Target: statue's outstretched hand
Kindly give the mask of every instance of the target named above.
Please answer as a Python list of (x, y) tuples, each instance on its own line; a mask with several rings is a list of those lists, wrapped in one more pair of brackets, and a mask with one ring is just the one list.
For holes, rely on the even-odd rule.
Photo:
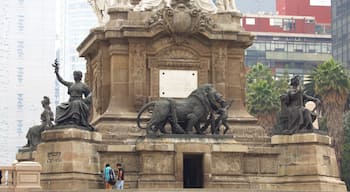
[(55, 59), (55, 63), (51, 65), (55, 68), (55, 73), (58, 73), (59, 71), (59, 64), (57, 59)]

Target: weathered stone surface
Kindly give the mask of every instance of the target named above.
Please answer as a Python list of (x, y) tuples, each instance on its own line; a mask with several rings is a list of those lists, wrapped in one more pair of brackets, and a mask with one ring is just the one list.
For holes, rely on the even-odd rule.
[[(65, 129), (49, 130), (42, 133), (43, 142), (37, 146), (37, 153), (35, 161), (39, 162), (43, 165), (42, 174), (42, 180), (43, 186), (47, 189), (64, 189), (68, 186), (72, 187), (72, 189), (99, 188), (98, 182), (101, 180), (99, 170), (101, 170), (100, 163), (100, 156), (97, 151), (97, 145), (101, 140), (101, 136), (99, 133), (71, 128)], [(94, 181), (88, 184), (88, 180), (92, 180)], [(71, 178), (73, 174), (74, 178)]]
[[(158, 16), (151, 12), (127, 12), (116, 9), (110, 11), (111, 19), (105, 26), (94, 28), (78, 48), (79, 54), (87, 59), (86, 81), (93, 93), (92, 123), (98, 132), (84, 131), (72, 128), (46, 131), (42, 133), (43, 143), (39, 144), (34, 159), (42, 164), (42, 185), (44, 189), (71, 189), (84, 190), (88, 188), (103, 188), (103, 182), (100, 174), (107, 162), (114, 168), (116, 163), (122, 163), (126, 173), (125, 178), (126, 187), (157, 191), (153, 188), (167, 188), (171, 191), (175, 188), (183, 188), (184, 178), (184, 158), (189, 155), (198, 155), (203, 165), (203, 184), (206, 191), (225, 189), (243, 191), (333, 191), (346, 192), (345, 185), (340, 180), (335, 161), (334, 151), (329, 145), (331, 140), (326, 136), (311, 134), (267, 137), (262, 128), (256, 125), (256, 119), (251, 117), (244, 108), (245, 94), (245, 82), (244, 51), (252, 42), (253, 37), (240, 27), (240, 15), (227, 13), (211, 16), (218, 28), (209, 27), (187, 35), (179, 35), (165, 29), (160, 22), (152, 26), (144, 25), (153, 16)], [(172, 136), (162, 135), (154, 137), (144, 137), (144, 130), (136, 129), (136, 110), (146, 102), (159, 98), (159, 71), (164, 69), (175, 70), (193, 70), (198, 72), (198, 84), (211, 83), (229, 100), (233, 99), (234, 103), (229, 112), (229, 122), (231, 129), (228, 136)]]
[(16, 186), (15, 187), (15, 191), (19, 191), (20, 189), (24, 189), (28, 190), (33, 189), (41, 189), (40, 182), (40, 173), (42, 169), (42, 167), (39, 163), (30, 161), (25, 161), (15, 164), (15, 174), (16, 172), (15, 179)]
[(242, 155), (240, 155), (236, 153), (212, 153), (212, 162), (211, 160), (212, 166), (212, 174), (225, 175), (238, 175), (242, 174), (243, 169), (242, 166)]
[(28, 150), (25, 151), (21, 150), (16, 154), (16, 158), (19, 162), (24, 161), (32, 161), (34, 160), (36, 155), (36, 151)]
[(304, 134), (285, 135), (275, 135), (271, 137), (271, 144), (296, 144), (311, 143), (315, 143), (329, 145), (331, 144), (331, 139), (330, 137), (326, 135), (322, 135), (314, 133), (302, 133)]
[(75, 128), (66, 128), (64, 129), (59, 129), (47, 130), (42, 133), (42, 140), (47, 142), (52, 141), (71, 140), (85, 140), (91, 142), (99, 142), (103, 139), (102, 138), (101, 134), (97, 132), (93, 132), (84, 130), (80, 130)]

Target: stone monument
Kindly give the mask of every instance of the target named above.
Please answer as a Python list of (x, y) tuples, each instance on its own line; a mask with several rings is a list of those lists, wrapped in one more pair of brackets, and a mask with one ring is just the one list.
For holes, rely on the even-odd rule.
[[(243, 30), (240, 23), (241, 15), (235, 8), (234, 0), (215, 3), (205, 0), (165, 0), (117, 1), (89, 0), (100, 20), (100, 26), (92, 29), (89, 34), (77, 48), (81, 56), (87, 60), (87, 70), (85, 76), (85, 81), (91, 90), (92, 102), (90, 122), (96, 131), (77, 129), (73, 126), (60, 129), (53, 128), (42, 133), (42, 143), (38, 144), (34, 160), (42, 163), (43, 169), (42, 185), (44, 189), (64, 189), (68, 186), (73, 189), (103, 188), (103, 181), (99, 173), (107, 163), (113, 166), (117, 163), (122, 163), (125, 171), (125, 188), (197, 188), (227, 188), (231, 190), (310, 191), (346, 191), (344, 183), (340, 180), (334, 153), (328, 136), (311, 133), (303, 134), (267, 136), (262, 128), (256, 124), (256, 119), (248, 114), (244, 106), (246, 85), (245, 79), (244, 50), (252, 44), (253, 36)], [(164, 121), (156, 121), (164, 131), (154, 131), (154, 126), (149, 128), (149, 134), (143, 129), (138, 129), (137, 118), (141, 124), (152, 120), (153, 116), (138, 116), (138, 110), (148, 112), (141, 107), (148, 103), (158, 103), (159, 109), (172, 110), (195, 90), (201, 89), (208, 84), (212, 84), (203, 90), (215, 90), (216, 103), (222, 108), (214, 119), (211, 134), (192, 134), (192, 126), (183, 126), (180, 117), (166, 116)], [(167, 134), (167, 130), (177, 129), (177, 123), (187, 134)], [(230, 129), (218, 134), (216, 129), (218, 124), (223, 124)], [(202, 126), (203, 121), (196, 121), (193, 126)], [(207, 131), (205, 126), (195, 132)], [(161, 99), (166, 105), (159, 105)], [(206, 113), (208, 120), (212, 114)], [(210, 96), (210, 92), (203, 92)]]

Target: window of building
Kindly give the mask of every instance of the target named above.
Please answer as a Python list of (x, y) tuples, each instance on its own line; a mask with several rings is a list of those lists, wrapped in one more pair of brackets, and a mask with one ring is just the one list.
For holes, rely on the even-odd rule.
[(23, 132), (23, 120), (17, 120), (17, 126), (16, 130), (18, 135), (21, 135)]
[(246, 18), (246, 25), (255, 25), (255, 18)]
[(295, 27), (295, 23), (293, 19), (283, 19), (283, 30), (286, 31), (294, 31)]
[(283, 21), (282, 18), (270, 18), (269, 22), (270, 26), (282, 26), (283, 25)]
[(295, 42), (294, 48), (294, 52), (306, 52), (304, 51), (305, 47), (304, 49), (304, 43), (300, 42)]

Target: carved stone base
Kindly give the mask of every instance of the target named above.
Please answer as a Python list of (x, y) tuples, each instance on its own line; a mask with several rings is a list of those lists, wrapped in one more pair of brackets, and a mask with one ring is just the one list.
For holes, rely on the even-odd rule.
[(14, 179), (15, 179), (16, 186), (14, 191), (29, 191), (34, 190), (36, 191), (41, 189), (40, 182), (40, 173), (42, 169), (42, 167), (39, 163), (30, 161), (24, 161), (26, 162), (21, 162), (16, 164), (15, 166), (15, 170), (16, 170)]
[(101, 167), (99, 165), (99, 155), (97, 152), (97, 145), (101, 140), (101, 136), (99, 133), (82, 130), (74, 128), (70, 128), (66, 129), (50, 130), (42, 132), (42, 143), (38, 145), (37, 152), (36, 161), (41, 163), (43, 167), (41, 183), (44, 189), (53, 189), (57, 190), (68, 189), (95, 189), (100, 188), (100, 183), (102, 182), (102, 178), (100, 174)]
[(16, 155), (16, 157), (17, 161), (21, 162), (22, 161), (34, 161), (35, 159), (36, 151), (32, 151), (32, 149), (28, 148), (23, 148), (21, 149), (20, 149)]
[(203, 167), (203, 173), (199, 177), (203, 176), (203, 188), (237, 188), (247, 190), (255, 189), (259, 190), (280, 191), (333, 191), (346, 192), (345, 184), (340, 180), (334, 151), (329, 144), (330, 139), (328, 136), (315, 134), (311, 133), (288, 136), (274, 136), (272, 139), (272, 145), (262, 146), (251, 145), (242, 144), (227, 136), (165, 135), (156, 137), (152, 136), (140, 137), (135, 145), (129, 146), (126, 150), (125, 145), (113, 146), (109, 146), (110, 150), (113, 148), (116, 156), (129, 153), (130, 158), (137, 153), (140, 157), (134, 156), (135, 161), (129, 161), (122, 162), (127, 165), (135, 162), (138, 170), (138, 177), (129, 177), (136, 180), (130, 182), (134, 184), (139, 188), (183, 188), (186, 175), (184, 171), (186, 157), (197, 156), (199, 160), (198, 163), (202, 163)]
[(136, 145), (136, 150), (140, 155), (140, 176), (138, 182), (138, 186), (141, 188), (184, 188), (184, 180), (186, 180), (186, 164), (185, 162), (187, 158), (196, 158), (195, 162), (202, 164), (203, 169), (201, 174), (197, 175), (198, 177), (202, 177), (202, 187), (206, 188), (213, 184), (217, 183), (222, 181), (215, 180), (215, 177), (221, 177), (224, 175), (234, 180), (235, 176), (242, 174), (243, 170), (242, 164), (243, 162), (243, 154), (248, 152), (248, 147), (238, 143), (232, 138), (224, 136), (212, 136), (182, 135), (170, 136), (165, 135), (160, 137), (148, 137), (141, 139)]
[(312, 133), (304, 133), (306, 134), (282, 135), (276, 135), (271, 138), (271, 142), (275, 148), (276, 148), (280, 151), (279, 162), (279, 178), (275, 181), (282, 182), (278, 187), (282, 189), (288, 189), (310, 191), (334, 191), (345, 192), (346, 188), (344, 182), (340, 180), (334, 149), (330, 147), (331, 139), (329, 136)]

